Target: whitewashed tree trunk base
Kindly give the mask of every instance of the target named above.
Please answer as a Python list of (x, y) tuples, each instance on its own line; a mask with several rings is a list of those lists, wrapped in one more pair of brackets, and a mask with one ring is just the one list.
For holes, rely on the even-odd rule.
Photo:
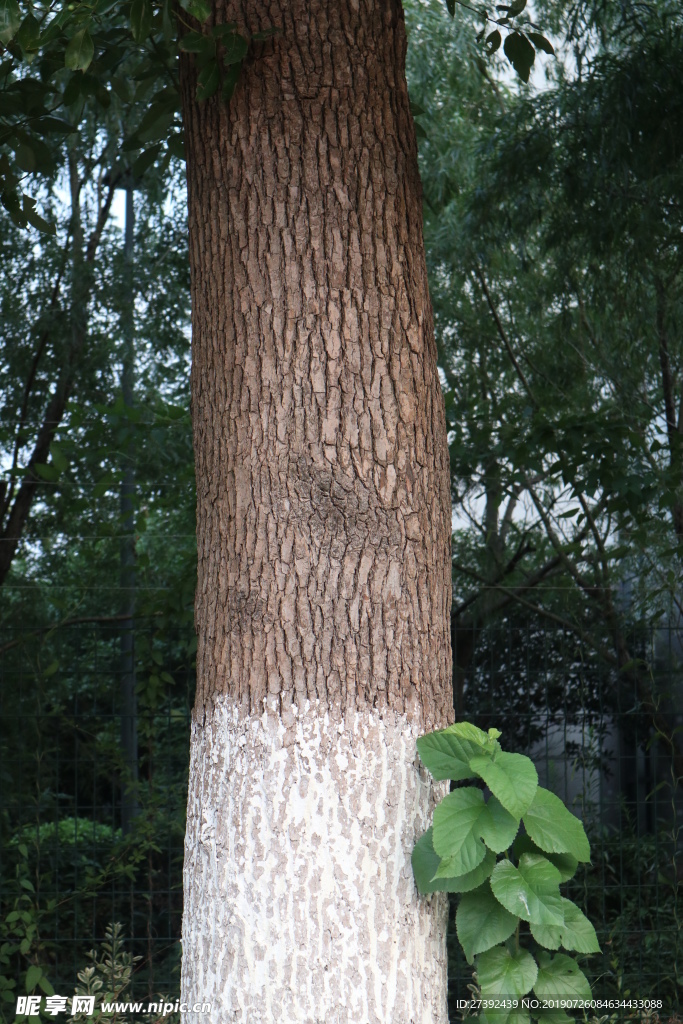
[(365, 710), (335, 721), (326, 711), (309, 706), (280, 715), (274, 708), (258, 717), (241, 714), (228, 698), (219, 698), (205, 727), (193, 722), (184, 880), (182, 999), (185, 1003), (211, 1002), (210, 1024), (446, 1024), (446, 896), (418, 897), (409, 860), (415, 841), (428, 825), (435, 798), (444, 795), (443, 783), (436, 788), (418, 762), (415, 741), (420, 729), (403, 715)]

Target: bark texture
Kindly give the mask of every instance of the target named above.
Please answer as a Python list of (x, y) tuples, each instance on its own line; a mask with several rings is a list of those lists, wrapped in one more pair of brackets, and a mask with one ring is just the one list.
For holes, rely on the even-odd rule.
[(189, 61), (183, 68), (193, 300), (193, 408), (198, 496), (199, 568), (197, 598), (199, 714), (209, 710), (215, 694), (228, 693), (244, 708), (261, 713), (265, 695), (277, 695), (283, 708), (309, 699), (345, 709), (374, 706), (421, 714), (425, 728), (444, 724), (451, 713), (450, 603), (450, 486), (444, 410), (438, 375), (422, 235), (421, 192), (404, 69), (406, 41), (402, 11), (397, 0), (317, 0), (216, 2), (216, 22), (234, 21), (248, 33), (279, 25), (283, 33), (254, 53), (228, 109), (217, 98), (201, 105), (193, 100), (194, 74)]
[[(446, 896), (417, 897), (410, 860), (415, 841), (427, 826), (434, 795), (426, 771), (418, 769), (415, 746), (418, 733), (403, 716), (366, 710), (338, 719), (316, 707), (294, 708), (281, 716), (276, 705), (261, 716), (242, 716), (229, 698), (217, 698), (209, 725), (194, 722), (188, 819), (194, 824), (185, 864), (183, 1000), (212, 1002), (211, 1021), (271, 1024), (447, 1024), (446, 999), (447, 967), (445, 936), (448, 905)], [(188, 1024), (206, 1024), (206, 1018), (189, 1014)]]
[(288, 1024), (446, 1024), (444, 900), (418, 900), (410, 868), (410, 849), (426, 822), (432, 789), (417, 767), (415, 737), (452, 719), (450, 632), (450, 489), (447, 445), (422, 238), (421, 192), (404, 69), (406, 39), (398, 0), (215, 0), (216, 23), (234, 22), (248, 35), (276, 25), (282, 33), (253, 51), (228, 109), (218, 100), (196, 104), (192, 60), (184, 57), (182, 85), (187, 144), (193, 307), (193, 413), (198, 497), (198, 692), (194, 717), (185, 875), (183, 999), (213, 1001), (218, 1020)]

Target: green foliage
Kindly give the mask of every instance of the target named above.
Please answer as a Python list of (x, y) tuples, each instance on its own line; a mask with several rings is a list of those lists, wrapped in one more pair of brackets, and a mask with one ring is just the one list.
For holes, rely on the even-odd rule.
[(204, 103), (219, 91), (225, 103), (230, 100), (247, 54), (279, 31), (278, 25), (246, 37), (232, 24), (206, 26), (212, 6), (204, 0), (185, 0), (177, 5), (168, 0), (135, 0), (131, 3), (67, 4), (58, 10), (47, 0), (36, 3), (23, 0), (2, 0), (0, 7), (0, 42), (4, 47), (0, 88), (0, 199), (16, 224), (49, 231), (55, 228), (35, 210), (36, 198), (23, 192), (22, 172), (31, 172), (36, 183), (52, 176), (55, 168), (55, 144), (78, 131), (83, 119), (114, 123), (117, 114), (124, 133), (110, 172), (119, 175), (132, 167), (139, 178), (154, 164), (164, 174), (173, 158), (183, 158), (177, 64), (182, 51), (196, 78), (196, 99)]
[[(527, 0), (514, 0), (508, 5), (497, 5), (498, 17), (490, 17), (488, 6), (480, 5), (474, 6), (461, 0), (446, 0), (447, 11), (455, 18), (456, 4), (474, 12), (478, 20), (483, 22), (483, 27), (477, 36), (477, 43), (483, 46), (484, 55), (491, 56), (501, 47), (502, 37), (500, 27), (507, 31), (502, 48), (517, 77), (527, 84), (538, 51), (553, 56), (555, 51), (551, 42), (538, 30), (538, 26), (531, 18), (527, 10)], [(492, 24), (499, 26), (491, 31)]]
[[(574, 959), (561, 952), (552, 957), (546, 950), (565, 949), (587, 955), (601, 951), (594, 928), (576, 905), (560, 893), (560, 885), (569, 879), (571, 867), (590, 860), (590, 847), (583, 826), (553, 794), (539, 786), (535, 768), (527, 756), (506, 754), (498, 743), (499, 731), (492, 729), (487, 733), (464, 721), (418, 739), (419, 757), (436, 778), (462, 783), (465, 779), (478, 778), (494, 793), (487, 799), (482, 788), (458, 785), (435, 808), (433, 826), (417, 841), (412, 858), (415, 880), (421, 894), (442, 891), (461, 894), (455, 920), (458, 939), (474, 972), (483, 998), (519, 999), (533, 990), (538, 998), (590, 998), (590, 984)], [(529, 1019), (527, 1011), (518, 1011), (523, 1015), (514, 1019)], [(521, 825), (525, 830), (515, 842)], [(510, 1011), (501, 1016), (513, 1020)], [(561, 858), (558, 865), (550, 857)]]

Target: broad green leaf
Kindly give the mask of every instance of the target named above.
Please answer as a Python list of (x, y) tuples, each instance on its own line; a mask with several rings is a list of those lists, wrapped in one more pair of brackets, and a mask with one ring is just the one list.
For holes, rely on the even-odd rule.
[(469, 766), (469, 759), (478, 755), (486, 756), (489, 751), (492, 757), (493, 752), (500, 747), (493, 737), (489, 738), (485, 733), (469, 723), (462, 722), (417, 738), (417, 747), (421, 760), (436, 780), (450, 779), (459, 781), (472, 777), (474, 773)]
[(532, 802), (523, 817), (524, 826), (531, 839), (541, 850), (551, 853), (569, 853), (579, 861), (587, 863), (590, 859), (590, 846), (582, 824), (565, 806), (556, 795), (539, 786)]
[(541, 50), (550, 55), (554, 55), (554, 48), (548, 39), (539, 33), (528, 31), (528, 37), (535, 46), (537, 50)]
[(0, 0), (0, 42), (5, 45), (11, 41), (20, 28), (22, 21), (19, 6), (17, 0)]
[(540, 1024), (575, 1024), (574, 1018), (569, 1017), (567, 1013), (563, 1010), (558, 1008), (542, 1008), (536, 1011)]
[(592, 995), (590, 985), (585, 976), (573, 959), (563, 954), (557, 954), (551, 959), (548, 955), (542, 953), (539, 957), (539, 970), (537, 979), (533, 990), (540, 999), (591, 999)]
[(247, 40), (239, 34), (233, 33), (224, 36), (222, 41), (225, 51), (223, 57), (223, 62), (225, 66), (237, 64), (241, 64), (248, 51), (248, 47)]
[(59, 473), (65, 472), (69, 467), (69, 461), (59, 446), (54, 441), (50, 448), (51, 461)]
[[(41, 34), (40, 39), (40, 48), (45, 47), (61, 34), (67, 22), (73, 17), (73, 13), (68, 4), (56, 15), (55, 15)], [(2, 0), (0, 0), (1, 6)]]
[(549, 949), (558, 949), (561, 945), (566, 949), (586, 954), (600, 952), (600, 948), (594, 927), (577, 906), (570, 900), (563, 898), (564, 922), (563, 926), (548, 926), (531, 924), (531, 930), (534, 937), (539, 944)]
[(538, 786), (538, 776), (532, 761), (524, 755), (511, 753), (497, 752), (493, 758), (477, 756), (470, 759), (469, 765), (472, 770), (483, 779), (491, 791), (511, 814), (519, 819), (530, 806)]
[(25, 57), (29, 55), (35, 56), (39, 46), (40, 26), (38, 21), (30, 11), (24, 19), (16, 36), (16, 42), (18, 42), (24, 52)]
[(69, 106), (77, 101), (81, 95), (81, 85), (83, 76), (78, 73), (74, 73), (64, 87), (63, 100), (65, 106)]
[(534, 854), (522, 854), (518, 869), (508, 860), (499, 862), (493, 872), (490, 880), (491, 888), (499, 902), (509, 911), (526, 921), (539, 924), (560, 925), (564, 923), (562, 900), (559, 890), (560, 875), (556, 868), (545, 858)]
[(131, 7), (130, 20), (131, 30), (134, 40), (138, 43), (143, 42), (147, 37), (151, 28), (153, 15), (151, 0), (133, 0)]
[(217, 61), (210, 61), (201, 71), (198, 76), (197, 82), (196, 99), (201, 102), (208, 99), (215, 94), (220, 83), (220, 71)]
[(586, 954), (600, 952), (600, 947), (594, 927), (588, 919), (574, 903), (567, 899), (563, 899), (565, 922), (562, 934), (562, 945), (567, 949)]
[(521, 1006), (511, 1009), (506, 1021), (505, 1024), (530, 1024), (530, 1016), (529, 1011)]
[(157, 158), (161, 149), (161, 142), (144, 151), (133, 163), (132, 170), (133, 176), (138, 179), (142, 177), (149, 168), (153, 165)]
[(524, 81), (528, 82), (531, 68), (535, 60), (535, 52), (534, 48), (525, 36), (518, 32), (512, 32), (506, 38), (504, 44), (504, 51), (519, 77)]
[(190, 31), (180, 38), (178, 45), (182, 51), (198, 54), (207, 59), (214, 56), (216, 51), (216, 43), (214, 38), (195, 31)]
[(521, 949), (512, 952), (505, 946), (497, 946), (478, 956), (476, 960), (476, 967), (478, 982), (481, 987), (483, 998), (500, 997), (513, 999), (520, 998), (530, 992), (536, 981), (538, 973), (538, 967), (533, 957), (527, 950)]
[(65, 51), (65, 66), (71, 70), (76, 71), (85, 71), (91, 63), (94, 55), (94, 43), (86, 26), (75, 33), (71, 39)]
[(433, 828), (431, 826), (416, 843), (411, 856), (411, 862), (416, 883), (419, 893), (425, 894), (435, 891), (432, 881), (440, 863), (440, 858), (434, 850), (432, 839)]
[(562, 904), (564, 911), (564, 922), (563, 926), (531, 925), (531, 934), (539, 944), (549, 949), (557, 949), (561, 946), (579, 953), (600, 953), (600, 945), (595, 930), (585, 914), (569, 899), (563, 899)]
[(37, 463), (32, 467), (38, 477), (48, 482), (55, 482), (60, 478), (60, 473), (56, 466), (51, 463), (45, 464)]
[(39, 982), (41, 977), (42, 977), (43, 971), (41, 967), (34, 965), (30, 965), (27, 970), (26, 974), (25, 983), (26, 992), (29, 993), (34, 989)]
[(49, 996), (53, 996), (55, 992), (53, 987), (48, 978), (43, 975), (42, 974), (38, 981), (38, 985), (45, 995)]
[(496, 29), (488, 35), (485, 41), (490, 54), (495, 53), (500, 47), (502, 41), (502, 37), (500, 31)]
[(240, 76), (241, 68), (241, 64), (236, 64), (227, 69), (222, 86), (222, 99), (227, 103), (231, 99)]
[(479, 888), (465, 894), (461, 897), (456, 915), (456, 928), (459, 940), (470, 964), (475, 955), (482, 953), (508, 938), (516, 929), (519, 918), (507, 911), (492, 894), (488, 881)]
[(33, 172), (36, 168), (37, 163), (34, 148), (26, 142), (22, 142), (17, 148), (15, 154), (17, 163), (20, 169), (29, 173)]
[(446, 0), (447, 9), (452, 18), (455, 14), (456, 0)]
[(478, 823), (485, 802), (481, 790), (469, 787), (452, 791), (435, 807), (434, 818), (433, 843), (435, 851), (444, 860), (438, 872), (442, 877), (446, 874), (450, 877), (464, 874), (473, 870), (485, 858), (486, 848), (478, 837)]
[(556, 950), (560, 949), (563, 927), (564, 925), (530, 924), (530, 929), (533, 936), (537, 943), (547, 949)]
[(539, 854), (546, 857), (558, 870), (561, 876), (561, 883), (573, 878), (578, 866), (578, 860), (569, 853), (553, 853), (541, 850), (527, 835), (523, 834), (518, 836), (513, 845), (512, 854), (518, 860), (524, 852)]
[(220, 40), (227, 36), (235, 34), (238, 30), (238, 25), (234, 22), (228, 22), (213, 26), (212, 33), (215, 38)]
[(201, 23), (205, 22), (210, 17), (212, 9), (208, 0), (190, 0), (186, 8), (191, 15)]
[(519, 828), (519, 819), (508, 812), (496, 797), (491, 797), (486, 803), (478, 821), (479, 834), (489, 849), (497, 853), (501, 853), (511, 845)]
[(439, 891), (462, 893), (478, 888), (490, 875), (495, 865), (495, 856), (491, 851), (487, 851), (484, 860), (471, 872), (455, 877), (434, 877), (440, 865), (440, 859), (433, 849), (432, 838), (432, 828), (430, 828), (415, 845), (412, 856), (412, 864), (418, 891), (423, 894)]

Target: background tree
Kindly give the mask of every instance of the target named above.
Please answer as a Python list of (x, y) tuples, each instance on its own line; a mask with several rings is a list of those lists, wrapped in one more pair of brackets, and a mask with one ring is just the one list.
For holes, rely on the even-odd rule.
[[(453, 57), (464, 47), (456, 38), (444, 58), (416, 70), (417, 99), (425, 109), (424, 169), (435, 316), (447, 378), (453, 493), (458, 522), (454, 552), (456, 662), (459, 688), (463, 687), (477, 632), (485, 623), (516, 608), (568, 627), (620, 673), (621, 684), (649, 711), (654, 727), (673, 749), (677, 776), (683, 772), (671, 704), (651, 683), (652, 666), (641, 662), (631, 623), (643, 613), (665, 615), (674, 628), (679, 618), (678, 496), (681, 484), (678, 457), (680, 248), (676, 225), (682, 185), (675, 126), (680, 104), (661, 84), (662, 67), (670, 68), (673, 82), (681, 52), (681, 14), (665, 3), (640, 7), (638, 18), (597, 11), (577, 45), (588, 35), (599, 48), (579, 64), (552, 65), (555, 83), (532, 99), (492, 85)], [(442, 127), (463, 114), (450, 83), (456, 75), (475, 98), (458, 134)], [(437, 31), (421, 13), (423, 33)]]

